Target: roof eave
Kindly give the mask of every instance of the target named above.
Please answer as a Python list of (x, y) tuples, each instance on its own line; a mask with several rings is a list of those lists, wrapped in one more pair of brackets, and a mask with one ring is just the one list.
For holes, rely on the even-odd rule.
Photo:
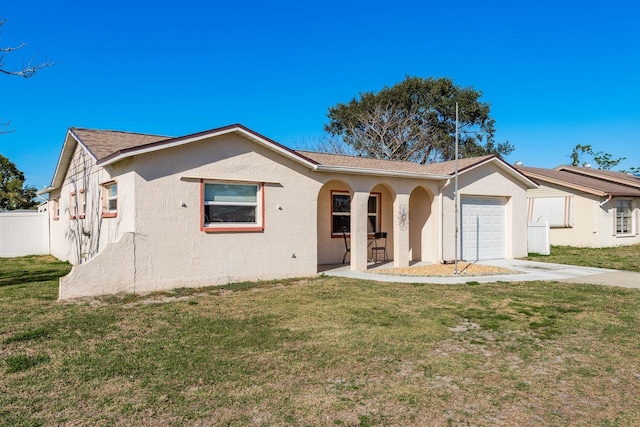
[(608, 197), (609, 193), (589, 187), (584, 186), (577, 184), (570, 183), (566, 181), (559, 179), (551, 178), (544, 175), (538, 174), (534, 172), (527, 172), (527, 174), (538, 180), (562, 186), (594, 195), (601, 197)]
[(47, 194), (54, 190), (55, 188), (51, 187), (53, 186), (49, 186), (40, 190), (36, 191), (36, 195), (39, 196), (44, 195), (42, 194)]
[(413, 172), (409, 172), (375, 169), (342, 166), (322, 165), (317, 165), (313, 168), (318, 172), (335, 173), (381, 176), (407, 178), (416, 178), (436, 180), (446, 180), (451, 178), (451, 175), (445, 174), (436, 174)]

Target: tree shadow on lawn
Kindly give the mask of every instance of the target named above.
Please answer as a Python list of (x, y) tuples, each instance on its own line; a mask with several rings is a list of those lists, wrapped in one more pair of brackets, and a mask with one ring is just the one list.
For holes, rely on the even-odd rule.
[(0, 287), (16, 285), (21, 285), (30, 283), (41, 282), (54, 281), (67, 274), (67, 272), (61, 271), (58, 269), (50, 269), (46, 270), (42, 270), (37, 272), (28, 272), (26, 271), (13, 274), (4, 277), (0, 277)]

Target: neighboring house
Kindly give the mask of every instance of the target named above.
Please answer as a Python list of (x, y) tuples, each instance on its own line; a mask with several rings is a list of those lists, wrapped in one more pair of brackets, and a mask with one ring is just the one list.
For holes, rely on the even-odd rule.
[[(411, 260), (438, 262), (454, 259), (456, 220), (454, 195), (456, 162), (425, 165), (291, 150), (239, 124), (176, 138), (122, 132), (69, 128), (51, 185), (44, 192), (49, 192), (52, 254), (75, 265), (70, 274), (60, 280), (60, 298), (123, 292), (143, 292), (180, 287), (208, 286), (246, 280), (261, 280), (316, 275), (320, 264), (341, 263), (345, 252), (344, 231), (349, 238), (351, 269), (366, 270), (370, 255), (368, 239), (374, 231), (388, 232), (388, 252), (396, 267), (408, 266)], [(532, 181), (496, 156), (486, 156), (459, 160), (460, 252), (466, 260), (521, 257), (527, 255), (526, 190), (537, 187)]]
[(639, 222), (640, 202), (640, 178), (629, 174), (595, 169), (584, 167), (560, 166), (554, 169), (548, 169), (518, 166), (518, 170), (537, 183), (539, 188), (528, 189), (529, 205), (528, 221), (533, 223), (548, 221), (550, 226), (550, 244), (555, 245), (562, 245), (586, 247), (607, 247), (640, 243), (640, 226)]

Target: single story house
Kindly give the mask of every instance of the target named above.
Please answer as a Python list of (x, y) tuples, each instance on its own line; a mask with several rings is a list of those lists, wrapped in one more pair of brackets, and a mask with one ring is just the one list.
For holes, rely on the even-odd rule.
[(557, 245), (588, 247), (608, 247), (640, 243), (640, 228), (638, 223), (640, 206), (640, 178), (626, 173), (594, 169), (587, 167), (561, 166), (551, 169), (519, 166), (516, 168), (540, 186), (528, 189), (528, 219), (531, 223), (548, 221), (550, 226), (550, 244)]
[[(455, 246), (464, 259), (471, 260), (527, 256), (526, 191), (537, 187), (528, 177), (494, 155), (458, 160), (458, 204), (455, 200), (455, 161), (426, 165), (293, 150), (238, 124), (175, 138), (118, 131), (69, 128), (50, 187), (42, 191), (49, 194), (51, 254), (75, 265), (71, 272), (60, 280), (60, 298), (127, 292), (144, 292), (181, 287), (207, 286), (247, 280), (264, 280), (315, 275), (319, 265), (341, 263), (345, 254), (345, 240), (351, 251), (346, 254), (352, 270), (366, 270), (370, 256), (370, 238), (373, 232), (388, 232), (387, 252), (396, 267), (408, 266), (412, 259), (436, 263), (455, 259)], [(460, 207), (460, 244), (456, 244), (456, 206)]]

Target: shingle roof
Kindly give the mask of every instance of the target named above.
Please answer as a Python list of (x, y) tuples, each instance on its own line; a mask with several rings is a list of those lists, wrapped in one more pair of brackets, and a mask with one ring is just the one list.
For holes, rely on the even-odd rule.
[(628, 185), (636, 188), (640, 188), (640, 178), (636, 176), (627, 173), (583, 167), (579, 167), (562, 165), (555, 168), (557, 170), (565, 171), (573, 173), (597, 178), (625, 185)]
[[(366, 169), (440, 175), (451, 175), (455, 173), (455, 162), (451, 161), (428, 164), (424, 165), (411, 162), (376, 159), (343, 155), (296, 150), (290, 150), (320, 165)], [(174, 138), (166, 136), (145, 134), (121, 131), (88, 129), (82, 128), (70, 128), (70, 132), (85, 146), (98, 161), (111, 157), (116, 153), (128, 151), (152, 144), (161, 144), (179, 138)], [(495, 156), (483, 156), (472, 158), (460, 159), (458, 166), (460, 171), (488, 160)]]
[(577, 173), (567, 170), (550, 169), (519, 166), (515, 167), (531, 179), (537, 182), (543, 181), (553, 183), (600, 196), (613, 196), (640, 197), (640, 188), (635, 188), (598, 178)]
[[(451, 175), (455, 173), (455, 161), (450, 161), (423, 165), (417, 163), (401, 161), (375, 159), (360, 157), (334, 154), (303, 151), (297, 151), (297, 152), (321, 165), (344, 167), (363, 169), (373, 169), (389, 171), (408, 172), (439, 175)], [(472, 158), (460, 159), (458, 163), (459, 171), (481, 163), (496, 156), (482, 156)]]
[(69, 130), (90, 152), (97, 160), (105, 158), (117, 152), (135, 147), (166, 140), (171, 139), (171, 137), (110, 130), (99, 130), (79, 128), (70, 128)]

